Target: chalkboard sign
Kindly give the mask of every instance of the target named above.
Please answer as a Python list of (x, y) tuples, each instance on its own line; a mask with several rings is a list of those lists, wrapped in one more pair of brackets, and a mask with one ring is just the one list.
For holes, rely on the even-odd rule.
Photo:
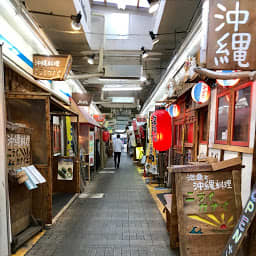
[(239, 251), (241, 245), (247, 233), (250, 226), (251, 225), (256, 214), (256, 183), (253, 188), (252, 192), (244, 209), (236, 226), (235, 227), (233, 232), (227, 244), (225, 249), (222, 254), (222, 256), (236, 256)]

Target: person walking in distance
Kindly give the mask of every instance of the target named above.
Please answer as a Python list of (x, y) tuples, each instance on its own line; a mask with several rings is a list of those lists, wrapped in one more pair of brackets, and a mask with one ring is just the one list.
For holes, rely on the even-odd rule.
[(115, 168), (119, 168), (120, 162), (121, 153), (122, 147), (122, 142), (120, 138), (120, 135), (117, 135), (117, 139), (114, 142), (113, 146), (114, 152), (114, 156)]

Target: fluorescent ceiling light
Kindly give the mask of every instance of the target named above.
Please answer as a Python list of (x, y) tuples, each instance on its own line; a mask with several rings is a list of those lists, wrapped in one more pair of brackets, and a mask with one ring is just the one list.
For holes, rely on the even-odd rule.
[(125, 10), (126, 6), (125, 0), (120, 1), (120, 0), (117, 2), (117, 6), (119, 10), (120, 9)]
[(140, 87), (105, 87), (101, 89), (104, 91), (138, 91), (143, 89)]
[(159, 1), (157, 2), (152, 3), (149, 9), (149, 13), (151, 14), (157, 11), (160, 5), (160, 2)]
[(136, 83), (138, 82), (139, 84), (140, 80), (138, 79), (132, 79), (134, 78), (128, 79), (112, 78), (100, 78), (97, 80), (105, 82), (112, 82), (125, 83), (129, 82)]
[(111, 97), (113, 103), (134, 103), (134, 97)]

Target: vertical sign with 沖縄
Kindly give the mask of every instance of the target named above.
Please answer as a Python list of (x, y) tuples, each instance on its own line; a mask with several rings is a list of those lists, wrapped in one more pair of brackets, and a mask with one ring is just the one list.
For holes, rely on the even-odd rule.
[(255, 24), (256, 16), (256, 1), (248, 0), (211, 0), (207, 3), (209, 4), (208, 15), (208, 25), (206, 59), (206, 65), (208, 69), (221, 70), (256, 70), (256, 61), (255, 57), (256, 53), (256, 28)]

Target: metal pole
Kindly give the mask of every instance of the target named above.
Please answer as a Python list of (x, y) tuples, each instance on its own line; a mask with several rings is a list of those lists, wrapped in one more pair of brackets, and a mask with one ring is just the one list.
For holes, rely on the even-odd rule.
[(8, 256), (10, 252), (10, 244), (9, 239), (10, 241), (9, 224), (9, 206), (8, 185), (8, 177), (6, 161), (7, 161), (6, 156), (7, 156), (6, 147), (6, 121), (5, 98), (4, 88), (3, 69), (2, 44), (0, 47), (0, 228), (0, 256)]

